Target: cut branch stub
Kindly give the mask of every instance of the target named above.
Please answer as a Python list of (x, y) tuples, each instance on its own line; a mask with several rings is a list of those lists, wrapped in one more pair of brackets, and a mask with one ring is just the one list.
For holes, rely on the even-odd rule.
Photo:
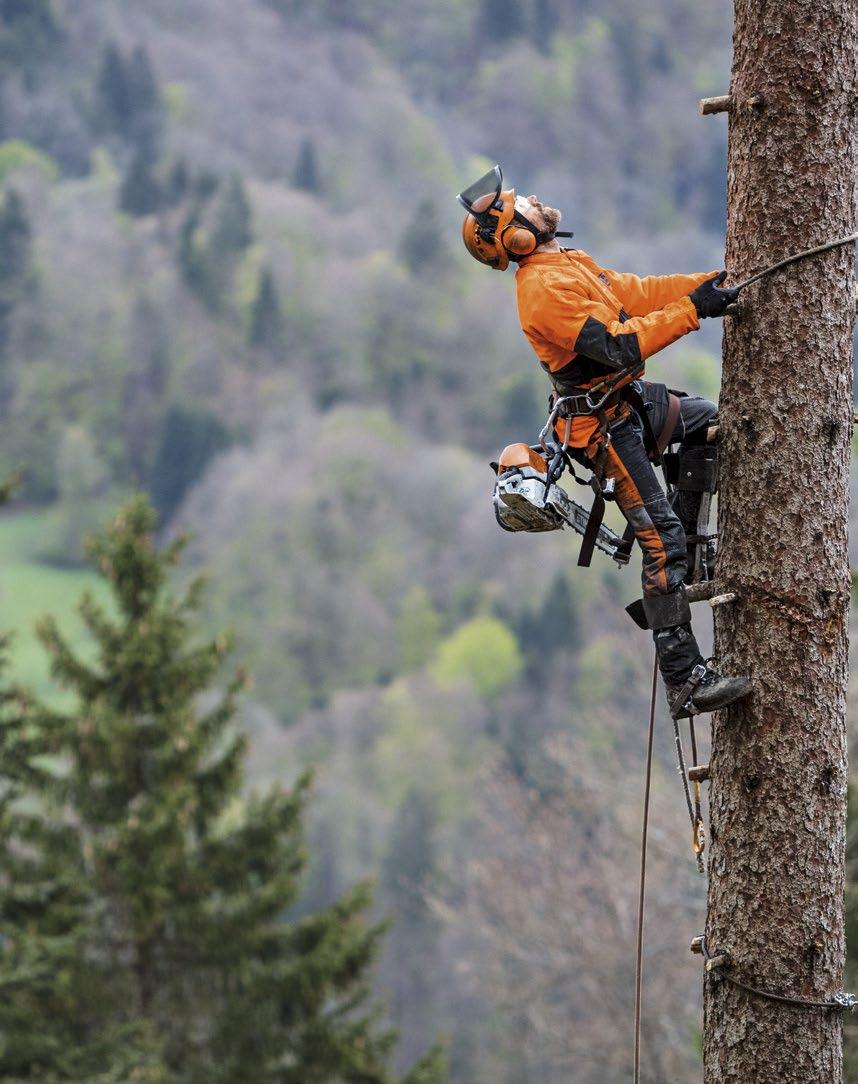
[(714, 97), (701, 99), (699, 103), (699, 110), (702, 115), (707, 115), (725, 112), (729, 112), (733, 106), (733, 98), (730, 94)]
[(733, 111), (738, 105), (751, 110), (762, 109), (766, 104), (764, 95), (760, 93), (755, 93), (738, 103), (731, 94), (701, 99), (699, 103), (699, 110), (702, 115), (707, 115)]

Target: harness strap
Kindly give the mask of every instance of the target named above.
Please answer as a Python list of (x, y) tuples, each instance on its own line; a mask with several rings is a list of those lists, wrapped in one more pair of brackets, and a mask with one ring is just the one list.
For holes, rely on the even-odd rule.
[(668, 392), (668, 408), (665, 422), (657, 439), (657, 444), (659, 456), (663, 454), (670, 441), (680, 415), (681, 403), (680, 397), (671, 392)]
[(607, 457), (607, 446), (610, 439), (608, 432), (608, 419), (604, 409), (598, 412), (600, 438), (598, 450), (593, 466), (592, 486), (594, 491), (594, 499), (583, 538), (577, 563), (579, 567), (589, 567), (591, 561), (596, 539), (604, 517), (605, 508), (604, 487), (605, 466)]

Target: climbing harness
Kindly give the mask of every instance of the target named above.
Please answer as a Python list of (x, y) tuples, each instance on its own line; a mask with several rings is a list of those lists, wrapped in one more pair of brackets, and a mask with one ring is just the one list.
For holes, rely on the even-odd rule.
[(786, 266), (812, 256), (823, 253), (836, 248), (841, 247), (858, 240), (858, 233), (854, 233), (848, 236), (805, 250), (790, 256), (758, 272), (730, 288), (734, 290), (743, 290), (752, 284)]
[[(615, 480), (604, 475), (611, 438), (608, 410), (622, 401), (629, 403), (641, 420), (645, 443), (654, 463), (659, 464), (679, 411), (678, 398), (671, 395), (667, 422), (658, 438), (652, 433), (647, 411), (633, 382), (643, 367), (639, 363), (620, 370), (575, 393), (554, 396), (548, 417), (535, 445), (516, 444), (507, 446), (496, 463), (491, 464), (496, 474), (493, 502), (498, 523), (506, 530), (540, 532), (570, 527), (583, 536), (578, 561), (579, 566), (589, 566), (594, 548), (604, 552), (620, 566), (628, 564), (635, 536), (630, 524), (621, 536), (603, 524), (606, 502), (614, 498)], [(580, 448), (571, 448), (573, 419), (592, 416), (596, 422), (590, 440), (598, 449), (593, 459), (588, 459)], [(575, 481), (592, 489), (595, 497), (589, 510), (570, 498), (557, 482), (567, 468)], [(575, 461), (586, 464), (592, 471), (589, 479), (581, 479), (575, 471)], [(557, 440), (557, 431), (562, 428), (563, 440)]]
[(836, 993), (826, 1000), (802, 998), (772, 993), (737, 978), (731, 971), (733, 961), (730, 952), (724, 951), (709, 953), (704, 934), (693, 939), (690, 951), (703, 957), (707, 974), (720, 977), (734, 985), (758, 997), (804, 1008), (814, 1008), (836, 1010), (851, 1010), (858, 1006), (858, 997), (851, 993), (845, 992)]

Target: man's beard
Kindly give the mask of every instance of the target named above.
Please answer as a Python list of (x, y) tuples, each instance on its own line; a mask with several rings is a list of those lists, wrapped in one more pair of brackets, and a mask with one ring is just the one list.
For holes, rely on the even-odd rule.
[(545, 229), (552, 232), (556, 231), (562, 219), (562, 214), (558, 209), (550, 207), (542, 206), (542, 215), (545, 225)]

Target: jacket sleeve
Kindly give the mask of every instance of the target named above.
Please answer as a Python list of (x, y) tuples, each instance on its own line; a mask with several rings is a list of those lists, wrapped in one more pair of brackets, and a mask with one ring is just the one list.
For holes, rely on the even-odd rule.
[(632, 317), (622, 322), (605, 302), (555, 283), (547, 287), (545, 302), (540, 308), (539, 332), (548, 340), (575, 354), (579, 354), (616, 370), (639, 363), (700, 326), (694, 305), (686, 294), (670, 302), (660, 309), (645, 315)]
[(644, 316), (688, 295), (705, 280), (717, 274), (717, 271), (687, 275), (649, 276), (642, 278), (630, 273), (619, 273), (605, 269), (603, 273), (607, 278), (612, 290), (622, 303), (626, 311), (632, 316)]

